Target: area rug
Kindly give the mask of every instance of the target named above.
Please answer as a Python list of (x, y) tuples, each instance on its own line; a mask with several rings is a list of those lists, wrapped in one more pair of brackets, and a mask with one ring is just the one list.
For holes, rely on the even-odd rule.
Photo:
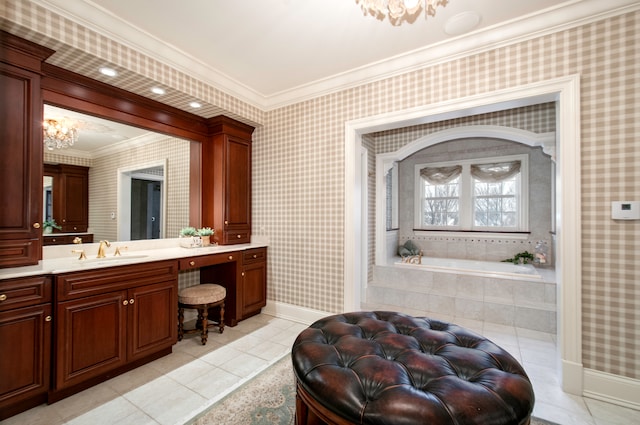
[[(295, 414), (295, 381), (290, 355), (286, 356), (215, 404), (192, 423), (196, 425), (293, 425)], [(535, 418), (533, 418), (530, 425), (558, 425), (553, 423)]]

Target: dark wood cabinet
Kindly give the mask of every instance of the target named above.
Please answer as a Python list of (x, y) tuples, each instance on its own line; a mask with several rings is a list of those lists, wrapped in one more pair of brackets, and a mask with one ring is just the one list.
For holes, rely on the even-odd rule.
[(249, 243), (251, 235), (251, 134), (255, 128), (223, 116), (219, 116), (209, 120), (210, 135), (211, 139), (202, 143), (202, 225), (214, 228), (216, 232), (212, 239), (216, 242), (223, 245), (245, 243)]
[(43, 236), (43, 246), (60, 245), (73, 244), (76, 238), (80, 238), (83, 243), (93, 243), (93, 234), (85, 233), (81, 233), (77, 234), (52, 234)]
[(0, 195), (0, 267), (10, 267), (35, 264), (41, 259), (42, 171), (42, 104), (40, 88), (40, 72), (42, 63), (53, 51), (0, 31), (0, 180), (3, 186)]
[(245, 250), (243, 257), (242, 286), (242, 317), (243, 319), (259, 313), (266, 304), (267, 261), (266, 263), (267, 249), (265, 248)]
[(58, 231), (62, 233), (75, 232), (85, 232), (88, 227), (88, 168), (86, 167), (63, 164), (44, 164), (44, 175), (51, 176), (53, 181), (52, 192), (53, 203), (52, 208), (53, 217), (62, 228)]
[(0, 358), (0, 421), (46, 401), (50, 380), (52, 316), (52, 296), (51, 279), (47, 277), (31, 277), (4, 280), (0, 281), (0, 341), (4, 347)]
[(226, 289), (225, 312), (225, 323), (229, 326), (234, 326), (242, 320), (259, 313), (266, 304), (267, 264), (267, 247), (262, 247), (222, 253), (196, 256), (180, 259), (180, 270), (200, 269), (200, 283), (213, 283), (222, 285)]
[(177, 281), (178, 261), (169, 260), (57, 275), (56, 280), (57, 300), (54, 351), (56, 361), (53, 388), (49, 395), (49, 403), (58, 400), (139, 365), (171, 352), (171, 346), (177, 342)]

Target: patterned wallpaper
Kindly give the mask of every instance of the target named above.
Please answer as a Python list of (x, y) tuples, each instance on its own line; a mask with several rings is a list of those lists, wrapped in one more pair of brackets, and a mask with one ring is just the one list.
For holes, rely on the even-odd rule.
[[(193, 79), (63, 19), (24, 0), (6, 0), (0, 3), (0, 25), (11, 32), (60, 50), (68, 63), (78, 52), (87, 60), (98, 58), (110, 60), (128, 71), (182, 90), (200, 98), (229, 114), (262, 125), (254, 133), (253, 233), (270, 236), (268, 299), (336, 313), (342, 306), (343, 253), (344, 133), (345, 121), (575, 74), (581, 77), (582, 255), (583, 363), (585, 367), (631, 378), (640, 378), (640, 290), (638, 286), (640, 222), (613, 222), (610, 217), (610, 200), (640, 200), (640, 143), (638, 138), (640, 118), (640, 44), (640, 12), (633, 12), (435, 65), (427, 65), (422, 69), (267, 112), (263, 112)], [(129, 84), (131, 91), (146, 90)]]

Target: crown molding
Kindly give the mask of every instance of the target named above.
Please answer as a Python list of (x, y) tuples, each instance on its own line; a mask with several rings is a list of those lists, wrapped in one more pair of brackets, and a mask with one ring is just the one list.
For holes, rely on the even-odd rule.
[(31, 2), (95, 32), (105, 37), (194, 78), (236, 98), (259, 108), (265, 103), (265, 97), (256, 91), (196, 58), (161, 40), (149, 33), (128, 23), (90, 0), (85, 0), (70, 2), (66, 0), (28, 0)]
[(69, 2), (65, 0), (29, 0), (34, 3), (59, 15), (158, 61), (255, 107), (265, 112), (326, 95), (460, 58), (528, 40), (640, 9), (640, 3), (636, 0), (575, 0), (497, 25), (476, 31), (419, 49), (273, 94), (262, 94), (214, 68), (166, 43), (138, 28), (133, 27), (98, 5), (88, 0)]
[(268, 96), (265, 109), (270, 110), (363, 85), (457, 59), (551, 34), (633, 11), (640, 10), (640, 3), (636, 0), (612, 0), (605, 2), (598, 0), (574, 0), (573, 2), (548, 9), (494, 26), (479, 30), (438, 43), (421, 48), (405, 54), (390, 58), (285, 91)]

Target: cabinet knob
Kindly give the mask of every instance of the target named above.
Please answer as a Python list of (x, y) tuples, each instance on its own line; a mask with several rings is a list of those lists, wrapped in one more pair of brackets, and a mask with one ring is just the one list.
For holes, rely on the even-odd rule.
[(244, 277), (245, 276), (245, 272), (242, 272), (241, 275), (242, 276)]
[(128, 300), (124, 300), (123, 303), (124, 306), (128, 305), (129, 301)]
[(239, 239), (243, 236), (240, 234), (238, 234), (237, 237)]
[(7, 299), (7, 295), (5, 294), (0, 294), (0, 302), (3, 301), (5, 301)]
[(51, 322), (52, 320), (52, 316), (49, 315), (45, 317), (45, 321), (47, 322)]
[(135, 300), (133, 298), (129, 300), (129, 304), (134, 304)]
[(226, 221), (225, 219), (224, 224), (227, 225), (229, 224), (227, 219)]
[(228, 258), (229, 260), (233, 260), (233, 256), (231, 254)]
[(195, 261), (190, 261), (189, 264), (191, 266), (195, 266), (196, 262), (195, 264)]
[(63, 219), (62, 222), (65, 223), (66, 223), (66, 219)]
[(257, 254), (253, 254), (253, 258), (256, 259), (257, 258)]
[(33, 224), (33, 228), (38, 229), (41, 227), (40, 223), (37, 222)]

